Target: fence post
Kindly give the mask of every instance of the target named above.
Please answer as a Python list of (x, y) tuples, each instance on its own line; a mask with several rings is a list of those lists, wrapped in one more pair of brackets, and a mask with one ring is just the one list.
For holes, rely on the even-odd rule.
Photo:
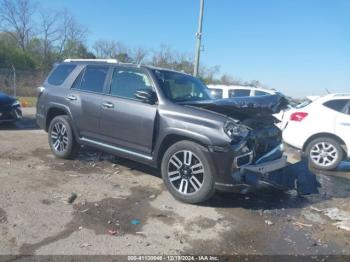
[(16, 70), (14, 66), (15, 65), (12, 65), (13, 75), (13, 84), (14, 92), (14, 96), (15, 98), (17, 93), (16, 90)]

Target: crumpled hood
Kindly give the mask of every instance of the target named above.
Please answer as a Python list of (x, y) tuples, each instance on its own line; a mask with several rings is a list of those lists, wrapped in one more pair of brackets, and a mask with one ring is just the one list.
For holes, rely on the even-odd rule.
[(266, 118), (272, 119), (274, 117), (272, 115), (279, 112), (287, 106), (288, 102), (286, 98), (281, 95), (278, 94), (274, 95), (269, 95), (253, 97), (245, 97), (224, 99), (220, 99), (200, 101), (193, 101), (183, 102), (180, 104), (191, 106), (198, 107), (223, 114), (241, 121), (249, 119)]
[(13, 103), (14, 101), (15, 103), (15, 98), (12, 97), (7, 95), (7, 94), (0, 92), (0, 106), (9, 105)]

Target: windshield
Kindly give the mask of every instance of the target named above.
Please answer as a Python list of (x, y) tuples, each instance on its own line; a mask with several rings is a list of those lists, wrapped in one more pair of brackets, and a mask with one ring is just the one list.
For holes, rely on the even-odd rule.
[(199, 80), (189, 75), (184, 74), (180, 73), (163, 70), (153, 70), (154, 73), (157, 79), (159, 84), (163, 91), (166, 97), (170, 100), (174, 102), (181, 102), (194, 101), (207, 100), (212, 99), (210, 94), (210, 90)]

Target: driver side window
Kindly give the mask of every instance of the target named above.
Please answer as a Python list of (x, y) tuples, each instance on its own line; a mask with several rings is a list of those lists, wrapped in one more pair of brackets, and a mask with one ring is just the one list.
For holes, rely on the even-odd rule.
[(138, 69), (134, 68), (115, 68), (114, 70), (110, 88), (110, 94), (115, 96), (128, 99), (137, 100), (135, 97), (136, 92), (140, 90), (153, 90), (149, 77), (145, 73)]

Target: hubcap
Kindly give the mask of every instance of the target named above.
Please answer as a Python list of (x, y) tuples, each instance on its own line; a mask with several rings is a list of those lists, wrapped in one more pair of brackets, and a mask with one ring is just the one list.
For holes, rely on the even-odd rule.
[(318, 143), (313, 146), (310, 152), (310, 157), (312, 161), (316, 164), (320, 166), (326, 167), (331, 165), (335, 163), (337, 161), (338, 155), (338, 151), (335, 146), (329, 143), (325, 142), (320, 142), (322, 143)]
[(52, 144), (55, 150), (59, 152), (61, 152), (65, 151), (68, 145), (68, 135), (66, 127), (62, 122), (57, 122), (53, 127), (51, 133), (51, 138)]
[(204, 179), (204, 168), (202, 163), (198, 157), (192, 152), (187, 150), (183, 150), (176, 153), (172, 155), (169, 161), (168, 166), (168, 176), (171, 183), (174, 188), (180, 193), (184, 195), (189, 195), (194, 194), (199, 191), (202, 186)]

